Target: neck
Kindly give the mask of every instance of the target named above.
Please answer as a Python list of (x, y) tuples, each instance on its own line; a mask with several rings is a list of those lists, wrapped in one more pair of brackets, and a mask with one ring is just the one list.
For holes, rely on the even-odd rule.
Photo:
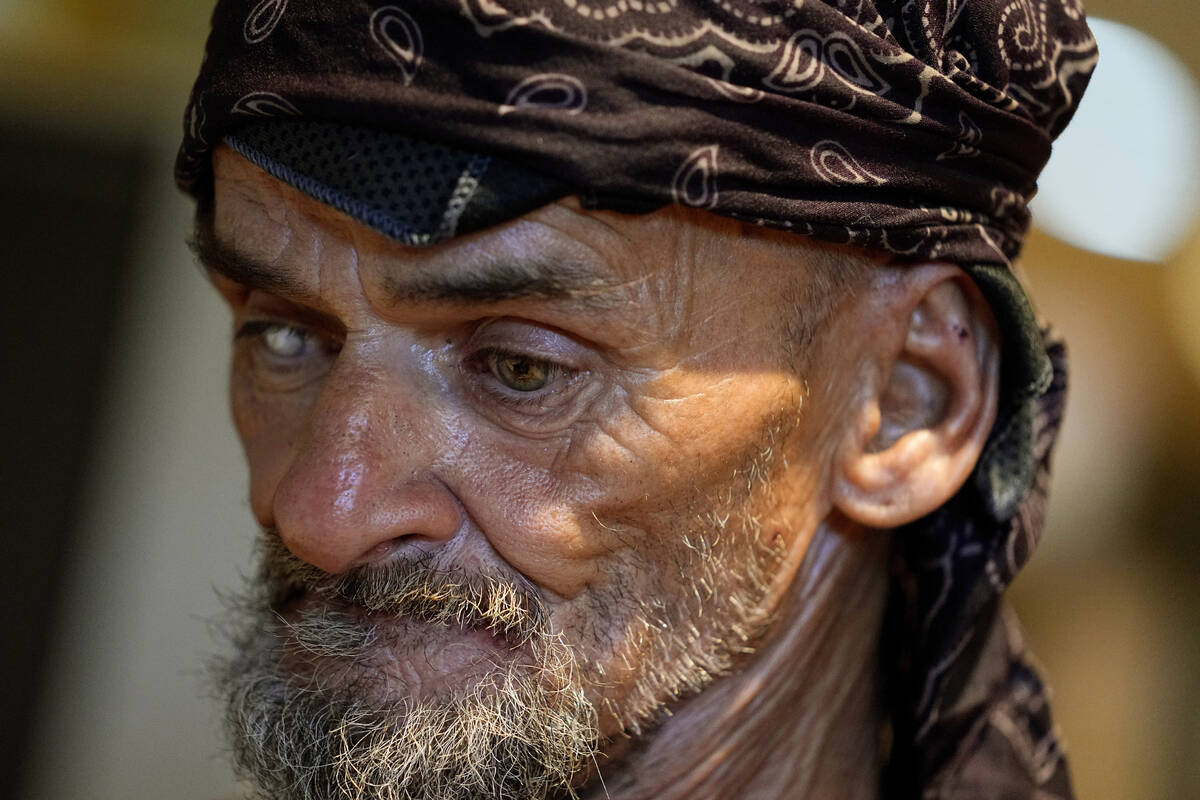
[(874, 532), (837, 534), (822, 524), (788, 593), (783, 597), (773, 629), (744, 669), (721, 679), (680, 707), (617, 766), (605, 770), (606, 787), (598, 786), (587, 798), (621, 800), (721, 799), (733, 797), (778, 800), (873, 800), (878, 794), (878, 640), (887, 586), (887, 536)]

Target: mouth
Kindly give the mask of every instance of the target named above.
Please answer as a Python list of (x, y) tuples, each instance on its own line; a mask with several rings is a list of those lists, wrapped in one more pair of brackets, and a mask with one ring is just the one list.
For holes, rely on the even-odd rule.
[(334, 574), (324, 572), (293, 556), (275, 536), (267, 536), (259, 578), (270, 621), (262, 634), (273, 642), (277, 671), (296, 687), (322, 691), (326, 688), (412, 698), (477, 688), (505, 681), (516, 673), (546, 675), (548, 653), (557, 652), (557, 661), (571, 660), (554, 647), (547, 610), (535, 590), (517, 575), (465, 569), (427, 559), (395, 559)]
[(534, 635), (528, 623), (518, 625), (506, 620), (492, 619), (479, 613), (477, 608), (456, 611), (432, 598), (422, 603), (398, 603), (399, 608), (393, 609), (384, 604), (369, 605), (343, 596), (336, 592), (316, 591), (302, 587), (288, 587), (271, 604), (271, 611), (289, 627), (309, 621), (315, 617), (332, 618), (382, 633), (412, 623), (420, 623), (465, 634), (476, 633), (494, 642), (496, 646), (518, 649), (528, 644)]
[(304, 590), (293, 590), (275, 609), (281, 624), (277, 633), (280, 642), (279, 667), (288, 676), (315, 685), (338, 686), (360, 692), (413, 699), (432, 698), (469, 685), (480, 685), (515, 668), (533, 668), (535, 662), (528, 642), (518, 641), (492, 628), (433, 621), (416, 616), (383, 612)]

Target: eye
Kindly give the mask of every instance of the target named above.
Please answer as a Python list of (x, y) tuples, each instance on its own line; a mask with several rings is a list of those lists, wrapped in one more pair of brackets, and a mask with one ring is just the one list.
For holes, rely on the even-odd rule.
[(262, 339), (265, 347), (275, 356), (283, 358), (292, 358), (302, 355), (309, 343), (307, 333), (295, 327), (278, 325), (273, 326), (262, 334)]
[(462, 386), (483, 416), (514, 433), (538, 436), (555, 433), (570, 425), (584, 411), (603, 383), (593, 371), (596, 361), (587, 347), (564, 333), (519, 319), (502, 318), (485, 321), (472, 331), (471, 339), (447, 352), (461, 354)]
[(236, 332), (237, 350), (244, 375), (262, 390), (291, 391), (307, 385), (327, 373), (339, 349), (336, 342), (304, 325), (282, 320), (251, 320), (242, 324)]
[(506, 387), (518, 392), (533, 392), (545, 388), (556, 375), (562, 372), (561, 368), (548, 362), (542, 361), (521, 355), (494, 352), (488, 355), (487, 363), (492, 374)]
[(319, 345), (314, 334), (302, 327), (284, 323), (265, 321), (250, 321), (239, 327), (235, 339), (257, 339), (266, 356), (281, 360), (296, 359), (307, 355)]

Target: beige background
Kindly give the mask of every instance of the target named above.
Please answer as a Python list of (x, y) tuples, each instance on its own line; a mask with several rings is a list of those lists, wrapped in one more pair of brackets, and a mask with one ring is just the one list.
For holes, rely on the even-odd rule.
[[(232, 586), (248, 553), (253, 527), (244, 498), (245, 471), (227, 419), (223, 389), (228, 330), (223, 311), (182, 247), (191, 207), (173, 188), (169, 171), (187, 85), (198, 64), (210, 3), (202, 0), (0, 0), (0, 108), (6, 116), (115, 140), (138, 142), (153, 151), (158, 167), (142, 189), (141, 233), (101, 403), (101, 432), (93, 446), (87, 496), (45, 691), (41, 699), (28, 799), (213, 798), (234, 788), (218, 739), (216, 711), (201, 695), (199, 663), (213, 647), (206, 621), (218, 608), (213, 587)], [(1079, 796), (1093, 800), (1200, 797), (1200, 545), (1197, 399), (1200, 367), (1200, 227), (1190, 243), (1164, 265), (1104, 259), (1035, 233), (1024, 262), (1040, 307), (1072, 344), (1073, 386), (1045, 546), (1016, 586), (1015, 597), (1057, 692), (1057, 713), (1071, 752)], [(1200, 16), (1190, 0), (1093, 1), (1089, 12), (1141, 27), (1163, 42), (1200, 74)]]

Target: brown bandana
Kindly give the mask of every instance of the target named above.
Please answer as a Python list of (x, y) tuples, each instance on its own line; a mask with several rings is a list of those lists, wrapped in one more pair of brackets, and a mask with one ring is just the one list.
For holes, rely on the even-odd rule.
[[(903, 534), (888, 636), (888, 698), (894, 742), (884, 785), (888, 797), (1070, 797), (1070, 787), (1041, 686), (1001, 608), (1001, 594), (1036, 543), (1045, 497), (1047, 464), (1066, 388), (1061, 347), (1046, 342), (1010, 269), (1030, 220), (1027, 205), (1054, 138), (1069, 121), (1098, 57), (1078, 0), (405, 0), (221, 0), (216, 9), (205, 61), (187, 111), (176, 176), (182, 189), (203, 197), (211, 188), (210, 148), (264, 121), (295, 118), (382, 130), (454, 148), (499, 159), (575, 188), (595, 205), (632, 210), (674, 202), (765, 225), (889, 252), (899, 261), (942, 260), (961, 264), (989, 298), (1005, 335), (1003, 407), (974, 481), (943, 509)], [(283, 166), (273, 172), (312, 194), (306, 177)]]
[(191, 192), (208, 179), (208, 147), (255, 116), (292, 115), (366, 125), (503, 157), (604, 196), (676, 202), (825, 238), (885, 249), (908, 258), (1006, 264), (1016, 253), (1029, 220), (1026, 205), (1055, 136), (1069, 119), (1097, 58), (1078, 0), (843, 0), (832, 4), (807, 0), (425, 0), (396, 7), (358, 0), (319, 3), (300, 0), (236, 0), (218, 4), (206, 61), (194, 91), (178, 172), (181, 185)]

